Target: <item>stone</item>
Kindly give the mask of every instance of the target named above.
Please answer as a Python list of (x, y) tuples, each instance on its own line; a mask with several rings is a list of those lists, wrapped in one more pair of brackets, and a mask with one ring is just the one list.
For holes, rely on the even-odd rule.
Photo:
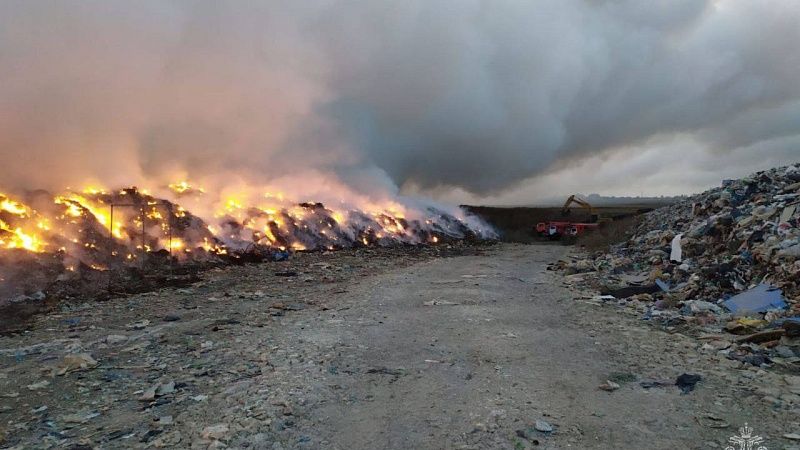
[(229, 431), (229, 426), (223, 423), (222, 424), (218, 424), (207, 426), (202, 430), (201, 435), (203, 439), (210, 440), (218, 440), (224, 437)]
[(50, 382), (46, 380), (41, 380), (41, 381), (27, 385), (27, 389), (31, 391), (35, 391), (44, 389), (45, 388), (50, 385)]
[(111, 334), (113, 335), (108, 335), (105, 339), (106, 344), (110, 345), (114, 345), (121, 344), (127, 342), (128, 338), (127, 336), (121, 335), (117, 335)]
[(68, 354), (62, 359), (55, 370), (55, 375), (64, 375), (70, 372), (81, 370), (86, 370), (94, 368), (99, 364), (92, 356), (87, 353), (77, 353), (75, 354)]

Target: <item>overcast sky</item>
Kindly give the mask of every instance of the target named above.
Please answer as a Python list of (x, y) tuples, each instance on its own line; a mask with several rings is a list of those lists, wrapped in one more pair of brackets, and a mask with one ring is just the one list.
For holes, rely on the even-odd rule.
[(109, 184), (160, 182), (181, 173), (199, 177), (224, 172), (254, 180), (281, 179), (287, 190), (331, 179), (359, 190), (410, 193), (454, 202), (523, 204), (574, 192), (614, 195), (657, 195), (696, 192), (727, 178), (800, 160), (800, 3), (796, 0), (620, 0), (519, 0), (210, 1), (8, 0), (0, 3), (0, 185), (6, 189), (63, 187), (90, 178)]

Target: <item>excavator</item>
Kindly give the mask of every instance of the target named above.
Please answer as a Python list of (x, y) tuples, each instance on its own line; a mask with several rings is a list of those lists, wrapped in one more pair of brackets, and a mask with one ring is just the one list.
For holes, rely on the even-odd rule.
[(573, 194), (568, 197), (561, 210), (561, 216), (566, 217), (570, 216), (572, 211), (571, 208), (574, 203), (589, 211), (590, 222), (555, 221), (543, 222), (537, 224), (536, 229), (537, 233), (552, 239), (557, 239), (563, 236), (578, 236), (599, 227), (601, 223), (608, 222), (613, 219), (601, 217), (597, 210), (587, 201)]

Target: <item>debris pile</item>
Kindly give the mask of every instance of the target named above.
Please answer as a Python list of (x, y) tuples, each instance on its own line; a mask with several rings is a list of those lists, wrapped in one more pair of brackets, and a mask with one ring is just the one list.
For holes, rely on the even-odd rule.
[(619, 303), (644, 314), (644, 319), (653, 320), (672, 330), (690, 324), (701, 326), (707, 332), (725, 334), (713, 335), (707, 345), (731, 358), (756, 365), (778, 362), (789, 364), (800, 364), (800, 340), (793, 339), (800, 335), (800, 164), (759, 172), (740, 180), (726, 180), (721, 186), (644, 215), (626, 242), (614, 245), (608, 251), (560, 262), (556, 268), (563, 270), (574, 284), (596, 289), (601, 293), (594, 300)]
[[(93, 298), (95, 290), (138, 292), (150, 289), (136, 280), (146, 278), (148, 272), (161, 277), (178, 262), (194, 267), (223, 264), (287, 259), (290, 252), (315, 250), (326, 251), (353, 248), (446, 243), (457, 240), (495, 238), (495, 232), (479, 219), (460, 210), (444, 210), (427, 204), (404, 208), (399, 204), (378, 205), (365, 209), (339, 207), (333, 208), (315, 202), (297, 203), (274, 199), (256, 206), (231, 196), (209, 213), (206, 207), (214, 201), (204, 198), (205, 191), (184, 183), (169, 186), (175, 201), (157, 197), (134, 187), (116, 190), (90, 189), (54, 195), (44, 191), (33, 191), (19, 198), (0, 193), (0, 306), (48, 298), (68, 284), (71, 293)], [(204, 214), (194, 214), (178, 203), (197, 205)]]

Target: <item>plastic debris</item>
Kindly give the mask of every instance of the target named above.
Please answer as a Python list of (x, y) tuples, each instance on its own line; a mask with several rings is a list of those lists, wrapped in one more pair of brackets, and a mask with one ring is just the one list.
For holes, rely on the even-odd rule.
[[(646, 213), (628, 233), (627, 240), (590, 254), (582, 252), (553, 266), (568, 275), (564, 281), (584, 292), (589, 289), (603, 295), (611, 295), (616, 299), (602, 303), (635, 310), (646, 321), (669, 330), (690, 327), (702, 328), (704, 332), (729, 333), (739, 336), (753, 336), (750, 341), (721, 353), (728, 358), (758, 366), (774, 363), (794, 365), (800, 362), (800, 352), (786, 348), (800, 348), (800, 343), (786, 340), (800, 338), (800, 318), (769, 325), (780, 319), (800, 315), (800, 164), (758, 172), (740, 179), (728, 180), (721, 186)], [(783, 328), (781, 340), (761, 340), (778, 335), (774, 333), (757, 334), (769, 328)], [(699, 345), (699, 351), (722, 351), (713, 346)]]
[(681, 241), (683, 234), (679, 233), (672, 239), (671, 244), (671, 248), (670, 261), (680, 263), (682, 262), (682, 252)]
[(545, 433), (549, 433), (553, 431), (553, 429), (552, 425), (547, 422), (543, 420), (536, 420), (534, 427), (536, 430)]
[(702, 376), (695, 374), (689, 374), (685, 373), (677, 377), (675, 384), (677, 386), (680, 388), (683, 394), (687, 394), (695, 389), (696, 384), (702, 380)]
[(765, 284), (761, 284), (753, 288), (740, 294), (734, 296), (722, 303), (730, 311), (734, 313), (753, 312), (765, 312), (772, 309), (786, 309), (788, 306), (783, 297), (781, 290)]

